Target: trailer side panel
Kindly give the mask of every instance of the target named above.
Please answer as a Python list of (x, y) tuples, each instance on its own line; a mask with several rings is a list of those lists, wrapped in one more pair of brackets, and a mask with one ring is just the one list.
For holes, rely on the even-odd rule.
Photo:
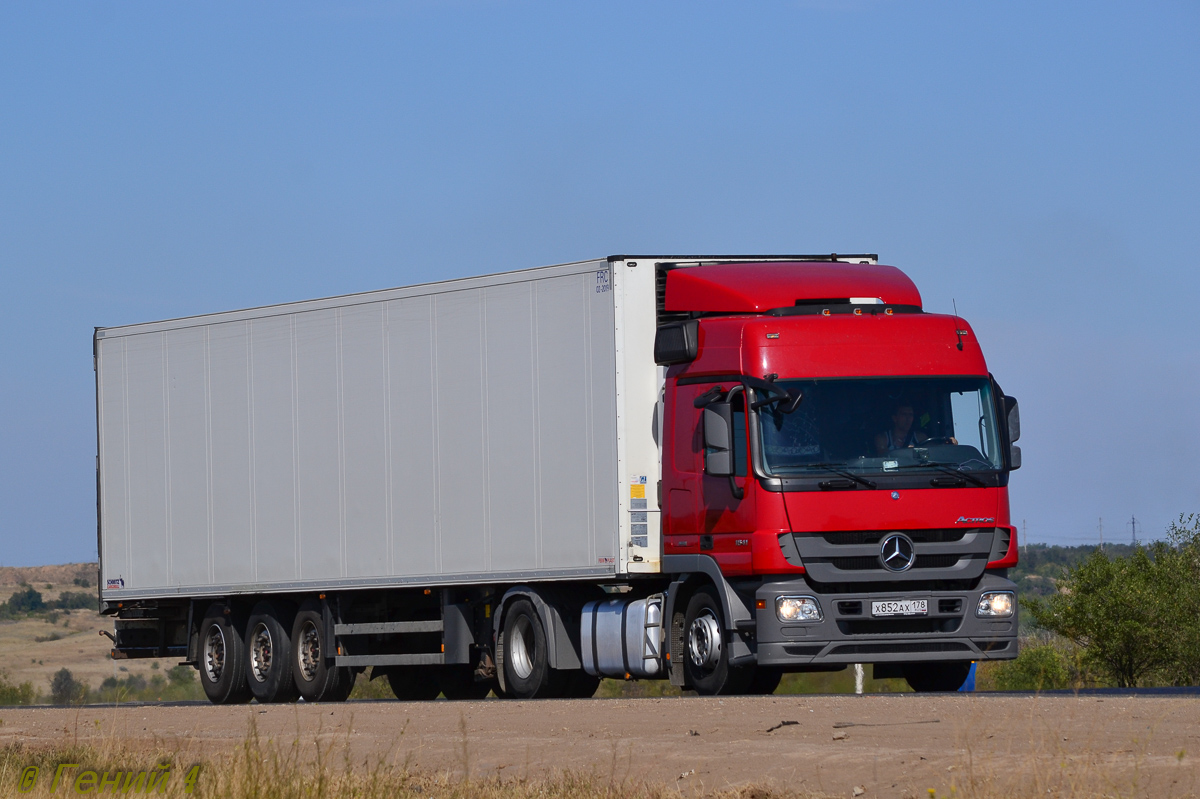
[(101, 484), (102, 593), (106, 599), (416, 584), (426, 585), (599, 576), (616, 571), (618, 488), (613, 294), (595, 291), (596, 272), (605, 262), (544, 269), (297, 305), (98, 331), (97, 335)]

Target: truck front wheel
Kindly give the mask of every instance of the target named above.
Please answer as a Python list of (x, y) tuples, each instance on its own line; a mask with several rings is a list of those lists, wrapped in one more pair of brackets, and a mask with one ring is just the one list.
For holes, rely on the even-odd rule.
[(689, 685), (701, 695), (723, 695), (743, 693), (748, 689), (753, 676), (752, 670), (730, 667), (729, 662), (729, 650), (726, 644), (721, 606), (713, 588), (706, 586), (693, 594), (687, 608), (684, 627), (684, 668)]
[(907, 682), (915, 692), (953, 692), (958, 690), (968, 678), (971, 662), (927, 662), (905, 664), (903, 672)]
[(215, 704), (237, 704), (249, 702), (252, 696), (246, 681), (246, 656), (243, 638), (231, 615), (226, 615), (224, 605), (214, 604), (207, 611), (200, 627), (200, 666), (201, 684), (209, 700)]

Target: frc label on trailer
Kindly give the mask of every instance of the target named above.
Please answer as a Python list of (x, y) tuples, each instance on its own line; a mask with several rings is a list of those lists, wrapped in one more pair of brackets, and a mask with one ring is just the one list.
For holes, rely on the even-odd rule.
[(602, 293), (609, 292), (611, 289), (610, 279), (608, 270), (601, 270), (596, 272), (595, 293)]

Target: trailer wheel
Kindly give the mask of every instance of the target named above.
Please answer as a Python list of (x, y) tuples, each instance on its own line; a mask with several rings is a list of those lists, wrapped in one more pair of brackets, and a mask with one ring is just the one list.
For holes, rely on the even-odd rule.
[(226, 615), (224, 605), (215, 604), (210, 606), (200, 626), (199, 647), (201, 684), (209, 700), (215, 704), (238, 704), (248, 702), (253, 698), (246, 681), (246, 658), (243, 638), (232, 617)]
[(449, 700), (477, 700), (485, 698), (492, 689), (492, 683), (488, 681), (476, 682), (474, 678), (475, 670), (471, 665), (445, 665), (436, 671), (436, 683), (440, 688), (441, 693)]
[(392, 666), (387, 668), (386, 673), (389, 685), (395, 697), (402, 701), (426, 701), (435, 699), (442, 692), (431, 668), (426, 666)]
[(291, 638), (292, 617), (277, 602), (262, 601), (256, 605), (246, 625), (246, 681), (253, 696), (261, 703), (277, 703), (294, 701), (299, 694), (293, 676), (293, 664)]
[(695, 592), (689, 601), (685, 618), (684, 633), (684, 666), (689, 685), (701, 695), (723, 695), (743, 693), (749, 688), (753, 675), (752, 670), (734, 668), (729, 665), (721, 605), (713, 589), (706, 585)]
[(348, 668), (336, 668), (333, 664), (332, 642), (326, 639), (325, 622), (320, 604), (312, 599), (302, 605), (294, 620), (291, 635), (293, 664), (292, 670), (296, 689), (306, 702), (342, 701), (347, 697), (354, 683), (354, 673)]
[(953, 692), (958, 690), (967, 679), (971, 665), (968, 661), (930, 662), (905, 664), (903, 670), (906, 681), (915, 692)]
[(546, 639), (542, 623), (531, 602), (525, 599), (517, 599), (510, 605), (505, 617), (500, 645), (503, 651), (503, 661), (505, 694), (514, 698), (527, 699), (547, 696), (549, 692), (550, 674)]

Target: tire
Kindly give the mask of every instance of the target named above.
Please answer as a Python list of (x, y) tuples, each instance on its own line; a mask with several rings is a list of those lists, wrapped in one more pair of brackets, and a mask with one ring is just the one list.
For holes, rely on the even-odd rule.
[(327, 693), (324, 702), (343, 702), (347, 700), (353, 689), (359, 672), (351, 668), (342, 667), (334, 669), (335, 677), (334, 684)]
[(750, 695), (772, 695), (780, 684), (783, 674), (782, 670), (771, 668), (757, 667), (754, 671), (754, 675), (746, 692)]
[(332, 641), (326, 640), (326, 628), (320, 603), (314, 600), (308, 600), (302, 605), (293, 622), (290, 640), (292, 644), (292, 668), (294, 683), (299, 694), (306, 702), (343, 701), (348, 695), (353, 685), (354, 673), (348, 668), (336, 668), (333, 664)]
[(388, 668), (386, 672), (390, 687), (395, 697), (402, 701), (429, 701), (437, 698), (441, 691), (436, 676), (430, 667), (422, 666), (393, 666)]
[(687, 607), (684, 628), (684, 669), (688, 684), (701, 695), (726, 695), (744, 693), (749, 687), (753, 678), (753, 670), (733, 668), (728, 664), (729, 648), (726, 643), (722, 608), (713, 587), (705, 586), (692, 595)]
[(474, 676), (475, 670), (471, 665), (446, 665), (436, 671), (436, 684), (440, 689), (441, 693), (449, 700), (479, 700), (485, 698), (492, 689), (492, 683), (488, 681), (475, 681)]
[(548, 661), (547, 643), (542, 623), (531, 602), (525, 599), (516, 599), (509, 607), (505, 617), (500, 645), (503, 656), (505, 694), (513, 698), (526, 699), (545, 697), (551, 693), (551, 671)]
[(234, 617), (224, 613), (225, 607), (219, 603), (209, 607), (201, 624), (199, 636), (200, 678), (205, 693), (211, 702), (218, 705), (247, 703), (253, 698), (246, 681), (246, 656), (242, 630)]
[(260, 703), (278, 703), (294, 701), (299, 695), (293, 675), (293, 656), (291, 644), (292, 615), (286, 607), (277, 602), (263, 601), (256, 605), (246, 625), (245, 641), (246, 661), (246, 681), (250, 691)]
[(955, 692), (963, 685), (969, 674), (971, 663), (966, 661), (958, 662), (932, 662), (904, 664), (904, 676), (911, 688), (916, 692)]
[(581, 699), (592, 698), (595, 694), (600, 684), (600, 678), (590, 675), (582, 669), (569, 672), (570, 675), (564, 697)]

